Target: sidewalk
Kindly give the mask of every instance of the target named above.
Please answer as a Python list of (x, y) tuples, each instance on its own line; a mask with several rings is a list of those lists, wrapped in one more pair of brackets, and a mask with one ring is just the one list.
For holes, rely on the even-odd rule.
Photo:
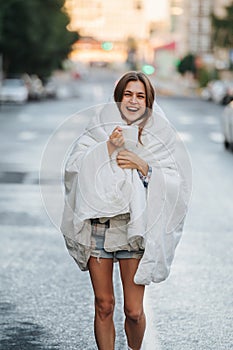
[(160, 76), (151, 77), (151, 81), (153, 82), (156, 89), (156, 93), (159, 95), (168, 96), (191, 97), (196, 97), (198, 96), (197, 91), (197, 84), (192, 80), (191, 79), (182, 77), (182, 76), (175, 75), (170, 78), (158, 77)]

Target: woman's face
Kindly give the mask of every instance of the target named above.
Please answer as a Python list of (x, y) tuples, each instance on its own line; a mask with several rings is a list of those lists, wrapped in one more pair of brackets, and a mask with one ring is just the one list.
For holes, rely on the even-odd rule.
[(145, 113), (146, 109), (146, 93), (144, 85), (141, 81), (130, 81), (126, 86), (126, 87), (123, 94), (123, 98), (121, 102), (121, 111), (127, 120), (127, 121), (131, 123), (137, 120), (138, 119)]

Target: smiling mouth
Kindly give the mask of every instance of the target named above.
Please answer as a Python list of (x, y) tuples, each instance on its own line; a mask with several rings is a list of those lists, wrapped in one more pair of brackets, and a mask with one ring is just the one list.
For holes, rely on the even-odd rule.
[(139, 108), (135, 107), (126, 107), (127, 110), (131, 112), (135, 112), (139, 111)]

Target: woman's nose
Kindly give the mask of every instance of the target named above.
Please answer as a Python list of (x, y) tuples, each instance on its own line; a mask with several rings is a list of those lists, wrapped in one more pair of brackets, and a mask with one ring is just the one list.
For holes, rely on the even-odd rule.
[(133, 94), (131, 97), (130, 101), (133, 103), (137, 103), (137, 96)]

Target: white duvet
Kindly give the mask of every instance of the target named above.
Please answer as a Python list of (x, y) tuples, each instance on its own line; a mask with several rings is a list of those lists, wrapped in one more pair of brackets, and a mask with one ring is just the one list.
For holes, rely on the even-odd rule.
[(83, 270), (87, 269), (86, 262), (80, 255), (79, 244), (86, 245), (88, 251), (90, 240), (90, 234), (83, 235), (87, 220), (91, 218), (107, 218), (130, 212), (130, 221), (127, 228), (127, 238), (132, 247), (137, 244), (138, 237), (142, 237), (144, 243), (145, 251), (134, 278), (135, 283), (147, 285), (151, 282), (160, 282), (168, 278), (176, 247), (181, 237), (183, 226), (191, 191), (191, 169), (188, 155), (181, 141), (177, 138), (177, 134), (159, 108), (153, 114), (144, 128), (141, 139), (143, 144), (138, 143), (132, 150), (145, 160), (152, 168), (152, 173), (147, 190), (143, 185), (136, 170), (122, 170), (117, 164), (115, 159), (117, 151), (109, 158), (106, 142), (116, 125), (125, 125), (114, 102), (103, 107), (94, 117), (84, 133), (76, 142), (67, 163), (65, 173), (66, 199), (61, 229), (65, 238), (70, 253), (75, 259)]

